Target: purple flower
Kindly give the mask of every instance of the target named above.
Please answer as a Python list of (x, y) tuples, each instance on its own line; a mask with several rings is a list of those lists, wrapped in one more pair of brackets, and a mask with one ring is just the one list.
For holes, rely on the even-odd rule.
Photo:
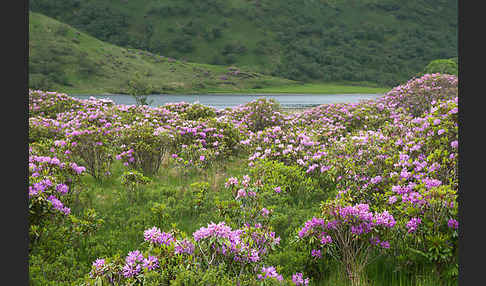
[(321, 239), (320, 241), (322, 245), (325, 245), (331, 243), (332, 241), (331, 237), (324, 232), (322, 233), (321, 234)]
[(139, 264), (132, 265), (128, 264), (125, 264), (122, 270), (122, 273), (125, 278), (129, 278), (134, 276), (140, 273), (141, 269), (141, 265)]
[(237, 193), (236, 199), (237, 199), (241, 197), (245, 197), (247, 195), (245, 189), (239, 189)]
[(213, 223), (209, 224), (207, 228), (203, 227), (200, 228), (200, 229), (193, 233), (194, 240), (197, 241), (207, 238), (211, 236), (215, 237), (226, 238), (231, 239), (229, 240), (239, 241), (239, 233), (231, 230), (231, 227), (225, 225), (225, 222), (221, 222), (217, 224)]
[(103, 268), (105, 265), (105, 259), (99, 258), (95, 260), (92, 265), (92, 270), (90, 273), (91, 278), (103, 275), (104, 271), (103, 272)]
[(425, 183), (427, 189), (440, 186), (443, 183), (440, 180), (428, 178), (425, 178), (421, 181)]
[(148, 269), (149, 270), (153, 270), (159, 267), (158, 260), (156, 257), (152, 256), (148, 256), (148, 258), (144, 259), (143, 260), (143, 267)]
[(177, 254), (182, 254), (184, 253), (191, 254), (193, 253), (195, 248), (194, 244), (190, 241), (186, 239), (185, 239), (181, 241), (176, 241), (175, 245), (175, 249), (174, 253)]
[(281, 188), (278, 186), (279, 187), (275, 187), (274, 190), (276, 193), (280, 193), (281, 192)]
[(309, 284), (309, 278), (303, 279), (303, 274), (301, 273), (296, 273), (292, 275), (292, 281), (295, 285), (299, 286), (300, 285), (305, 285), (305, 286)]
[(159, 244), (162, 234), (159, 228), (158, 228), (154, 226), (153, 228), (145, 230), (144, 233), (144, 240), (155, 244)]
[(396, 223), (394, 217), (385, 210), (380, 215), (379, 213), (374, 215), (374, 218), (376, 225), (381, 225), (392, 228)]
[(264, 208), (261, 210), (261, 215), (264, 216), (266, 216), (270, 213), (268, 209)]
[(457, 220), (453, 219), (449, 219), (448, 222), (448, 226), (449, 228), (458, 229), (458, 224), (459, 224)]
[(382, 181), (382, 177), (381, 176), (377, 176), (373, 178), (369, 181), (373, 184), (374, 184), (378, 183)]
[(321, 258), (321, 251), (316, 249), (313, 249), (311, 252), (311, 256), (317, 258)]
[(406, 226), (408, 229), (408, 233), (412, 233), (415, 232), (418, 226), (421, 222), (421, 219), (419, 218), (412, 218), (406, 225)]
[(400, 174), (400, 177), (403, 179), (408, 179), (411, 175), (410, 171), (409, 173), (408, 170), (404, 168), (404, 170), (403, 168)]
[(283, 280), (283, 276), (277, 273), (275, 267), (271, 266), (269, 267), (262, 267), (262, 271), (263, 275), (261, 274), (257, 275), (257, 277), (261, 280), (263, 280), (269, 278), (276, 278), (278, 281), (282, 281)]
[(236, 186), (238, 183), (238, 179), (234, 177), (229, 178), (226, 182), (225, 185), (226, 189), (227, 188), (231, 186)]
[[(70, 210), (65, 208), (64, 207), (63, 203), (58, 199), (54, 196), (52, 195), (48, 197), (47, 200), (50, 201), (54, 209), (56, 209), (67, 214), (70, 212)], [(67, 211), (68, 213), (66, 213)]]
[(143, 256), (141, 252), (138, 250), (134, 250), (136, 251), (129, 252), (125, 260), (126, 263), (130, 265), (132, 265), (143, 260)]
[(456, 148), (458, 147), (458, 141), (456, 140), (451, 142), (451, 147)]
[(56, 189), (59, 193), (64, 194), (66, 194), (67, 193), (69, 188), (68, 187), (67, 185), (63, 184), (58, 184), (56, 187)]
[(380, 246), (387, 249), (390, 248), (390, 243), (387, 241), (382, 241), (381, 243), (380, 241)]

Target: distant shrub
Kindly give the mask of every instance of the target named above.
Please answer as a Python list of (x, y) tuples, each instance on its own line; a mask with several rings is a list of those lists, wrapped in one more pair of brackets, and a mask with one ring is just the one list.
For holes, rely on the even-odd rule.
[(42, 141), (46, 139), (54, 139), (63, 136), (63, 132), (61, 132), (62, 128), (61, 127), (61, 123), (53, 119), (46, 118), (39, 116), (35, 117), (29, 117), (29, 126), (28, 130), (29, 134), (29, 143), (37, 142)]
[(434, 60), (429, 63), (425, 68), (423, 72), (423, 74), (431, 74), (438, 73), (445, 74), (458, 75), (458, 62), (453, 59), (437, 59), (439, 60)]
[(161, 127), (160, 128), (156, 128), (148, 123), (143, 123), (135, 124), (122, 130), (119, 136), (118, 141), (123, 152), (117, 155), (116, 158), (123, 161), (125, 165), (133, 169), (138, 170), (149, 176), (155, 175), (158, 171), (161, 165), (164, 155), (174, 148), (176, 143), (174, 135), (168, 130)]
[(457, 96), (458, 88), (458, 79), (455, 75), (436, 74), (426, 74), (421, 77), (412, 79), (405, 84), (396, 87), (389, 91), (379, 101), (384, 102), (390, 109), (403, 108), (408, 113), (415, 117), (419, 116), (429, 109), (432, 102), (441, 99), (451, 99)]
[(151, 94), (153, 89), (152, 85), (139, 74), (141, 73), (136, 72), (134, 76), (128, 81), (127, 86), (127, 93), (131, 95), (135, 98), (137, 105), (148, 105), (151, 103), (150, 102), (147, 95)]
[(211, 107), (205, 105), (194, 103), (196, 104), (191, 104), (187, 106), (187, 107), (182, 115), (183, 118), (189, 120), (197, 120), (205, 118), (210, 118), (215, 116), (216, 114), (215, 109)]
[(281, 112), (281, 106), (277, 101), (273, 99), (260, 98), (244, 105), (234, 108), (227, 113), (228, 116), (231, 116), (234, 122), (239, 122), (240, 128), (244, 126), (249, 130), (253, 132), (261, 131), (268, 127), (273, 126), (280, 125), (283, 119), (283, 115)]
[(68, 96), (67, 94), (55, 92), (36, 90), (29, 89), (29, 117), (40, 116), (53, 119), (56, 119), (58, 114), (82, 106), (78, 100)]
[(189, 53), (193, 51), (194, 50), (194, 46), (192, 42), (192, 38), (189, 36), (184, 34), (176, 37), (171, 43), (172, 48), (181, 53)]
[(75, 161), (86, 167), (86, 171), (97, 180), (100, 181), (110, 176), (111, 165), (115, 158), (114, 152), (113, 139), (108, 136), (103, 128), (95, 127), (90, 127), (83, 130), (78, 130), (67, 133), (68, 143), (65, 147), (72, 155)]

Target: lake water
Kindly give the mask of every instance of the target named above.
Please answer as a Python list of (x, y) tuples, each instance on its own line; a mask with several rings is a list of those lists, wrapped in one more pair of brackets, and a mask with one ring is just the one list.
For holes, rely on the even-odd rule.
[[(169, 103), (183, 102), (192, 103), (198, 102), (204, 105), (213, 107), (217, 109), (223, 109), (227, 107), (233, 107), (244, 104), (259, 98), (272, 98), (279, 102), (283, 108), (304, 108), (323, 104), (342, 103), (349, 103), (358, 102), (362, 100), (375, 99), (382, 96), (382, 94), (212, 94), (190, 95), (162, 95), (149, 95), (148, 98), (151, 103), (150, 105), (155, 107)], [(97, 98), (111, 99), (117, 104), (128, 104), (126, 105), (136, 104), (135, 99), (129, 95), (70, 95), (76, 98), (87, 99), (91, 96)]]

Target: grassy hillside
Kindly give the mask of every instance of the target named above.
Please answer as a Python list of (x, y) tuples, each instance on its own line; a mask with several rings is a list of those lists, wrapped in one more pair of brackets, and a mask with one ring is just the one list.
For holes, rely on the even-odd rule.
[(383, 86), (393, 86), (419, 73), (431, 60), (457, 57), (457, 0), (414, 0), (410, 1), (390, 0), (307, 0), (303, 1), (285, 0), (210, 0), (203, 1), (187, 0), (139, 0), (135, 1), (119, 0), (106, 1), (102, 0), (30, 0), (30, 8), (70, 24), (98, 38), (121, 46), (141, 49), (162, 55), (208, 64), (235, 65), (282, 77), (313, 82), (348, 81), (373, 82)]
[(29, 17), (29, 87), (37, 89), (54, 90), (70, 93), (127, 93), (128, 81), (139, 74), (143, 85), (148, 86), (148, 93), (188, 93), (210, 89), (215, 91), (222, 90), (229, 91), (285, 85), (295, 83), (294, 81), (273, 77), (234, 67), (192, 63), (150, 53), (142, 50), (122, 48), (99, 40), (58, 21), (37, 13), (30, 12)]

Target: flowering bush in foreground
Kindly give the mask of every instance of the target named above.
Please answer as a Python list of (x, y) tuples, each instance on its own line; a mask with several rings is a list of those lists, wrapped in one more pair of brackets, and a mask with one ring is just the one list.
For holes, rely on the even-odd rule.
[(72, 192), (72, 187), (79, 178), (80, 175), (85, 171), (85, 167), (79, 166), (73, 162), (62, 161), (56, 157), (42, 156), (38, 156), (33, 151), (29, 153), (29, 185), (28, 189), (29, 203), (28, 207), (29, 211), (30, 236), (32, 241), (35, 241), (42, 233), (45, 223), (53, 216), (66, 216), (71, 213), (71, 209), (65, 205), (66, 201), (65, 197)]
[(223, 222), (217, 224), (211, 223), (206, 227), (202, 227), (193, 233), (193, 237), (189, 238), (176, 229), (163, 233), (157, 226), (144, 231), (144, 238), (145, 242), (141, 245), (147, 250), (143, 251), (137, 250), (129, 252), (124, 260), (116, 257), (109, 259), (99, 258), (93, 262), (91, 271), (86, 281), (89, 285), (99, 280), (121, 283), (124, 285), (137, 282), (144, 283), (148, 277), (157, 277), (168, 282), (176, 278), (182, 265), (184, 269), (198, 269), (209, 270), (224, 267), (226, 273), (232, 277), (236, 283), (250, 274), (254, 275), (256, 270), (261, 268), (265, 255), (276, 247), (279, 241), (273, 233), (268, 233), (260, 226), (246, 226), (240, 229), (233, 230)]
[(391, 229), (395, 226), (396, 222), (392, 215), (385, 211), (381, 213), (371, 212), (367, 204), (360, 204), (352, 206), (343, 206), (333, 203), (328, 203), (323, 206), (322, 212), (323, 218), (314, 218), (306, 222), (303, 228), (299, 231), (298, 235), (300, 239), (305, 240), (312, 249), (311, 254), (314, 258), (319, 259), (326, 250), (332, 248), (327, 252), (334, 256), (337, 260), (342, 262), (352, 285), (361, 285), (361, 279), (363, 279), (363, 270), (369, 261), (372, 247), (377, 246), (385, 249), (390, 247), (390, 243), (385, 239)]

